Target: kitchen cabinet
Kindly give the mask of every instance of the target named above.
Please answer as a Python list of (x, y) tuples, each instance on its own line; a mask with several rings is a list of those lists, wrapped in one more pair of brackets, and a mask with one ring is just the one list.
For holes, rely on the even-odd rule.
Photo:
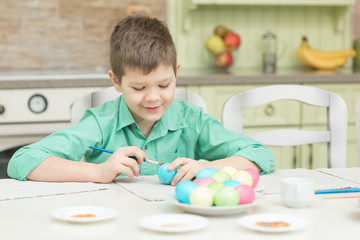
[[(279, 101), (262, 106), (244, 110), (244, 132), (252, 132), (260, 130), (272, 130), (279, 127), (284, 128), (294, 128), (312, 130), (322, 130), (326, 129), (326, 112), (325, 108), (314, 107), (293, 101)], [(277, 147), (269, 146), (275, 155), (276, 165), (277, 168), (320, 168), (327, 167), (327, 143), (318, 143), (314, 144), (294, 147)], [(304, 84), (304, 85), (316, 87), (336, 93), (344, 99), (348, 107), (348, 128), (347, 167), (357, 167), (357, 152), (355, 128), (355, 107), (356, 101), (360, 96), (360, 85), (352, 83), (335, 84)], [(182, 88), (198, 94), (204, 98), (208, 107), (208, 113), (221, 121), (221, 115), (222, 107), (226, 100), (233, 95), (253, 88), (262, 86), (264, 85), (246, 84), (239, 85), (195, 85), (183, 86)]]

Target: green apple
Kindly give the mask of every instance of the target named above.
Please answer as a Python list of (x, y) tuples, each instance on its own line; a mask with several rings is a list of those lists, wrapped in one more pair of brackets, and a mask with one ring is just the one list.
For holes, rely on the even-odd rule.
[(217, 191), (214, 197), (214, 202), (216, 206), (234, 206), (238, 205), (240, 200), (239, 195), (239, 194), (234, 188), (225, 186), (226, 187), (224, 187)]
[(212, 36), (206, 40), (205, 45), (209, 52), (214, 55), (217, 55), (225, 51), (225, 44), (223, 40), (220, 36), (216, 35), (214, 35)]
[(218, 25), (218, 27), (217, 25), (214, 31), (214, 34), (220, 36), (222, 38), (224, 38), (230, 31), (229, 29), (222, 25)]

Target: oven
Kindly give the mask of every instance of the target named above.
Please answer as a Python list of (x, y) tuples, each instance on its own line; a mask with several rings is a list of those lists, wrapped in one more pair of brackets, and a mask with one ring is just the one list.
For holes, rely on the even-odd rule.
[(53, 87), (49, 88), (45, 87), (38, 88), (8, 89), (1, 88), (0, 84), (0, 178), (8, 178), (7, 169), (8, 161), (17, 149), (21, 147), (35, 142), (54, 132), (70, 126), (70, 109), (73, 102), (79, 97), (83, 95), (100, 89), (102, 87)]

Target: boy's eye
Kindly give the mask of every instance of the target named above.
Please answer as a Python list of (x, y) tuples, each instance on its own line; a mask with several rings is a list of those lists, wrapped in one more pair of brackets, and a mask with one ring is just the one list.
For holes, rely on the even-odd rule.
[(159, 84), (160, 88), (165, 88), (169, 86), (169, 84), (164, 84), (166, 85), (160, 85)]
[(133, 87), (134, 90), (139, 91), (145, 88), (143, 87)]

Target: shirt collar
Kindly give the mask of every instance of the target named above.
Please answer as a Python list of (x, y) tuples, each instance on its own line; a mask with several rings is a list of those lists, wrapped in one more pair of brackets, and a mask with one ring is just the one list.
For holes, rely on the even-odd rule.
[[(175, 98), (169, 108), (165, 112), (162, 117), (155, 125), (150, 135), (157, 137), (162, 136), (167, 134), (168, 130), (173, 131), (183, 128), (188, 127), (182, 115), (180, 114), (178, 102), (179, 100)], [(122, 95), (118, 98), (119, 104), (118, 120), (120, 119), (118, 124), (117, 131), (132, 124), (135, 122)]]
[(117, 99), (119, 108), (118, 115), (118, 120), (119, 118), (117, 130), (119, 130), (132, 124), (136, 122), (135, 121), (132, 116), (124, 98), (123, 99), (123, 95), (122, 95)]

